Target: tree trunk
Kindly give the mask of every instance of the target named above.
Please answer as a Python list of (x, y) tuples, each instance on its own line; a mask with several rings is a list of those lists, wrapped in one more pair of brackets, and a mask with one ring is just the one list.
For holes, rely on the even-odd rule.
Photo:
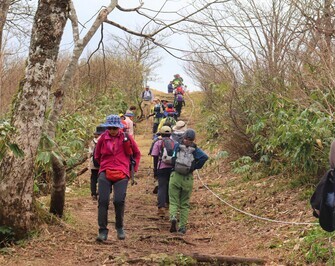
[(58, 216), (58, 217), (62, 217), (64, 208), (65, 200), (66, 177), (66, 173), (64, 164), (55, 156), (52, 156), (51, 161), (52, 159), (53, 177), (53, 184), (51, 196), (50, 209), (50, 213), (51, 213)]
[[(71, 18), (73, 25), (73, 30), (75, 45), (71, 60), (68, 65), (63, 76), (58, 89), (54, 94), (54, 103), (50, 114), (48, 127), (47, 128), (47, 135), (54, 139), (57, 124), (63, 107), (65, 90), (68, 88), (77, 66), (78, 61), (84, 49), (97, 30), (105, 20), (110, 12), (115, 9), (118, 1), (116, 0), (111, 0), (109, 6), (102, 10), (90, 29), (83, 39), (79, 39), (78, 24), (77, 18), (73, 4), (71, 7)], [(50, 212), (62, 217), (64, 204), (66, 177), (65, 166), (57, 157), (53, 156), (52, 160), (53, 180), (53, 189), (51, 197), (51, 201)], [(64, 191), (57, 191), (61, 189)]]
[(0, 163), (0, 225), (6, 225), (11, 227), (17, 236), (21, 236), (31, 229), (34, 221), (33, 196), (34, 164), (45, 118), (45, 114), (51, 87), (54, 77), (56, 63), (59, 50), (59, 46), (68, 16), (69, 0), (40, 0), (34, 20), (29, 55), (24, 79), (13, 107), (12, 119), (11, 123), (17, 130), (12, 137), (13, 142), (18, 144), (24, 153), (24, 157), (20, 158), (16, 157), (12, 154), (7, 154)]

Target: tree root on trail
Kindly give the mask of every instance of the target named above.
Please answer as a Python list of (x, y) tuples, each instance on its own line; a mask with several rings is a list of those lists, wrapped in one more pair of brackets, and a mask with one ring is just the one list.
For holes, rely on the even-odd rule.
[(188, 241), (183, 238), (183, 237), (176, 236), (172, 236), (165, 239), (169, 241), (174, 240), (178, 240), (184, 243), (189, 245), (196, 246), (196, 244)]
[(221, 263), (224, 263), (230, 265), (235, 265), (241, 263), (253, 264), (257, 264), (264, 265), (266, 262), (266, 260), (257, 258), (240, 257), (228, 256), (219, 256), (208, 254), (203, 254), (193, 253), (191, 254), (183, 254), (186, 256), (191, 257), (199, 262)]

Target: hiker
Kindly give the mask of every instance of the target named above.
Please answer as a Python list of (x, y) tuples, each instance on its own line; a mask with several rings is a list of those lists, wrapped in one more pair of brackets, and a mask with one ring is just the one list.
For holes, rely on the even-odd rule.
[(184, 98), (182, 94), (177, 94), (174, 101), (174, 106), (176, 110), (177, 113), (177, 117), (180, 117), (181, 113), (182, 107), (185, 106), (185, 102)]
[(134, 115), (134, 117), (136, 117), (136, 113), (137, 107), (133, 105), (129, 107), (126, 111), (126, 113), (128, 113), (132, 112)]
[(164, 114), (166, 117), (161, 120), (158, 126), (157, 131), (158, 131), (163, 127), (161, 126), (167, 125), (171, 127), (172, 128), (176, 123), (175, 116), (176, 112), (164, 112)]
[(164, 217), (169, 203), (168, 198), (168, 189), (170, 176), (172, 168), (172, 157), (174, 149), (174, 141), (170, 138), (171, 132), (171, 128), (167, 126), (163, 126), (160, 130), (161, 139), (158, 139), (154, 144), (151, 153), (153, 157), (154, 161), (154, 177), (157, 177), (158, 183), (157, 205), (158, 207), (158, 215)]
[(121, 122), (123, 125), (124, 126), (122, 130), (124, 132), (128, 132), (128, 125), (126, 121), (125, 122), (126, 118), (123, 113), (120, 113), (119, 115), (121, 119)]
[(310, 199), (310, 203), (313, 211), (313, 216), (319, 219), (319, 223), (322, 229), (328, 232), (332, 232), (335, 231), (335, 215), (334, 217), (335, 209), (335, 174), (334, 170), (335, 164), (335, 141), (333, 141), (330, 146), (329, 159), (329, 163), (330, 167), (327, 171), (323, 176), (316, 187), (315, 190)]
[(142, 101), (141, 106), (143, 112), (143, 116), (146, 118), (148, 118), (150, 113), (150, 109), (151, 103), (154, 97), (153, 98), (153, 94), (149, 88), (149, 86), (146, 86), (144, 91), (142, 92), (141, 97)]
[(193, 171), (202, 168), (209, 157), (194, 143), (196, 135), (194, 129), (187, 129), (185, 133), (181, 144), (176, 143), (173, 156), (174, 165), (170, 176), (169, 189), (169, 209), (171, 225), (170, 232), (177, 232), (177, 216), (178, 210), (180, 215), (179, 220), (178, 233), (185, 234), (186, 232), (186, 228), (190, 206), (190, 198), (193, 186)]
[(92, 200), (97, 200), (98, 193), (97, 192), (97, 186), (98, 178), (99, 166), (93, 157), (94, 150), (100, 136), (107, 129), (101, 125), (97, 127), (94, 133), (94, 137), (92, 141), (90, 142), (89, 147), (88, 157), (89, 161), (89, 167), (88, 167), (91, 171), (90, 184), (91, 194)]
[(136, 162), (134, 169), (135, 173), (138, 169), (141, 154), (136, 142), (131, 135), (126, 134), (121, 131), (123, 125), (119, 116), (117, 115), (111, 115), (106, 118), (106, 122), (104, 125), (107, 129), (99, 138), (94, 155), (95, 159), (99, 162), (100, 165), (98, 183), (98, 191), (99, 195), (98, 202), (98, 217), (99, 233), (96, 241), (101, 242), (107, 240), (108, 234), (108, 230), (107, 226), (108, 220), (108, 210), (110, 199), (110, 195), (113, 189), (113, 202), (115, 210), (115, 226), (117, 233), (117, 238), (121, 240), (125, 239), (124, 224), (125, 199), (127, 190), (128, 180), (130, 176), (131, 156)]
[(167, 106), (167, 107), (164, 112), (164, 116), (166, 117), (171, 116), (173, 116), (176, 121), (177, 119), (178, 114), (177, 111), (175, 109), (173, 104), (172, 103), (168, 103)]
[(166, 110), (168, 102), (168, 100), (164, 99), (162, 99), (161, 102), (163, 110), (163, 112)]
[(186, 130), (187, 130), (187, 126), (185, 122), (181, 120), (180, 120), (176, 122), (175, 126), (172, 127), (173, 132), (172, 133), (171, 138), (176, 142), (180, 144), (182, 141), (182, 139)]
[(178, 87), (183, 85), (183, 79), (179, 74), (175, 74), (174, 77), (174, 78), (172, 82), (174, 89)]
[(156, 97), (154, 100), (154, 106), (152, 107), (150, 116), (153, 116), (153, 134), (155, 134), (157, 132), (158, 126), (160, 122), (163, 118), (164, 117), (163, 108), (159, 98)]
[(124, 116), (125, 116), (125, 121), (127, 124), (127, 131), (129, 135), (134, 136), (134, 125), (133, 120), (134, 114), (131, 112), (126, 112)]
[(173, 81), (170, 81), (167, 87), (168, 89), (168, 93), (173, 93), (174, 88), (173, 83)]

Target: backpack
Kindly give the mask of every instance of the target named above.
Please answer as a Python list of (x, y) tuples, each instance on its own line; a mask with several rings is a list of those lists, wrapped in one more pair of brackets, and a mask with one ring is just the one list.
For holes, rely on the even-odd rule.
[(334, 169), (331, 169), (323, 176), (311, 198), (310, 201), (313, 211), (313, 215), (317, 218), (319, 218), (319, 223), (322, 228), (323, 229), (328, 232), (332, 232), (335, 231), (335, 176)]
[(154, 107), (154, 111), (156, 119), (157, 118), (161, 118), (165, 115), (162, 113), (162, 108), (160, 104), (156, 104)]
[(183, 95), (181, 94), (177, 94), (176, 99), (177, 102), (181, 102), (185, 99), (183, 99)]
[(162, 141), (160, 155), (159, 153), (159, 158), (160, 162), (164, 162), (164, 163), (172, 165), (172, 157), (174, 152), (174, 148), (175, 144), (173, 140), (169, 138), (164, 138)]
[(176, 158), (175, 163), (174, 170), (179, 173), (183, 175), (187, 175), (192, 172), (193, 172), (195, 161), (194, 152), (196, 148), (191, 146), (186, 147), (185, 145), (180, 145), (178, 150), (176, 154)]
[(165, 122), (163, 123), (166, 123), (172, 127), (173, 126), (176, 124), (176, 120), (171, 116), (167, 116)]
[(176, 94), (182, 94), (183, 96), (184, 92), (184, 91), (182, 87), (180, 86), (176, 88)]
[(100, 165), (97, 160), (96, 160), (94, 156), (96, 147), (96, 143), (95, 142), (95, 146), (93, 150), (92, 160), (94, 167), (99, 168), (100, 166)]
[[(151, 90), (148, 90), (150, 97), (152, 97), (152, 95)], [(144, 96), (145, 91), (143, 91), (142, 94), (142, 98), (143, 100)]]

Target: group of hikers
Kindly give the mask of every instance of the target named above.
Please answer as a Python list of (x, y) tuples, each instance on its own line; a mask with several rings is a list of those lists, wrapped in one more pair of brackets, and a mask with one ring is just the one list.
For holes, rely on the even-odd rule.
[[(157, 215), (164, 218), (168, 213), (171, 233), (177, 232), (185, 235), (190, 207), (190, 201), (193, 185), (193, 171), (202, 168), (209, 157), (195, 144), (196, 133), (193, 129), (187, 128), (185, 121), (179, 120), (180, 112), (169, 110), (170, 106), (154, 96), (147, 85), (142, 94), (142, 107), (144, 116), (149, 117), (154, 115), (153, 124), (154, 139), (149, 152), (153, 159), (154, 178), (158, 181), (157, 202)], [(112, 114), (106, 117), (105, 123), (98, 125), (94, 133), (94, 138), (89, 145), (89, 160), (91, 172), (91, 198), (98, 201), (98, 222), (99, 230), (96, 240), (101, 243), (108, 239), (108, 212), (111, 194), (113, 191), (113, 201), (115, 216), (115, 227), (118, 239), (122, 240), (126, 237), (124, 229), (124, 217), (126, 193), (129, 180), (133, 183), (134, 172), (138, 171), (141, 156), (141, 152), (135, 140), (133, 128), (135, 124), (133, 120), (136, 107), (132, 106), (123, 114)], [(180, 78), (179, 82), (175, 81), (176, 86), (173, 91), (176, 100), (178, 85), (182, 85), (182, 79), (175, 75), (175, 78)], [(144, 111), (147, 104), (149, 112)], [(160, 110), (154, 109), (160, 104)], [(150, 108), (153, 100), (154, 106)]]
[(153, 93), (148, 85), (142, 93), (141, 96), (142, 101), (141, 106), (143, 112), (141, 117), (148, 119), (149, 117), (153, 117), (154, 121), (153, 126), (153, 133), (155, 134), (160, 127), (160, 123), (163, 124), (162, 119), (163, 121), (165, 117), (173, 123), (173, 120), (177, 120), (180, 116), (182, 111), (182, 107), (185, 106), (185, 98), (184, 100), (185, 92), (185, 87), (182, 79), (179, 74), (174, 75), (175, 79), (168, 84), (168, 93), (172, 93), (174, 96), (173, 102), (171, 102), (167, 99), (159, 99), (158, 97), (154, 97)]

